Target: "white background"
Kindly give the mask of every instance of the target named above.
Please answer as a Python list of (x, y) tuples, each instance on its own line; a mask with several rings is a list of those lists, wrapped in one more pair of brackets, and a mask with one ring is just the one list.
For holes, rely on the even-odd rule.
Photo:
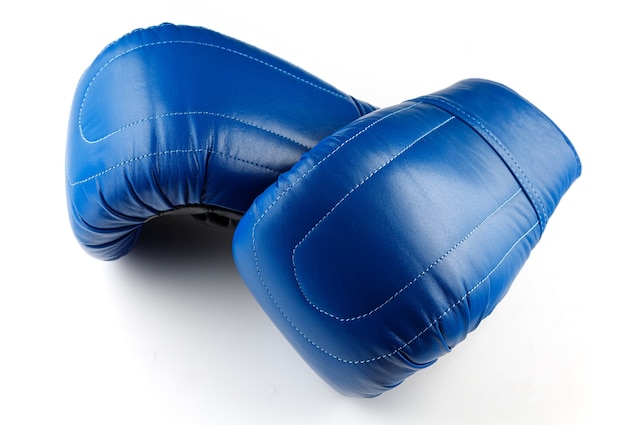
[[(96, 2), (30, 1), (2, 3), (0, 86), (2, 146), (0, 171), (2, 268), (0, 288), (0, 424), (203, 424), (207, 423), (358, 424), (609, 424), (626, 422), (623, 410), (625, 307), (623, 182), (626, 17), (618, 1), (380, 1), (157, 1), (112, 0)], [(230, 234), (186, 220), (153, 221), (136, 250), (118, 262), (99, 262), (83, 252), (74, 239), (67, 220), (64, 183), (65, 136), (71, 100), (80, 75), (105, 45), (133, 29), (166, 22), (204, 26), (258, 46), (309, 71), (346, 92), (381, 107), (438, 90), (466, 77), (490, 78), (510, 86), (543, 110), (570, 138), (583, 160), (583, 174), (562, 200), (542, 239), (503, 302), (487, 320), (451, 353), (391, 391), (371, 401), (340, 396), (317, 377), (284, 340), (257, 305), (238, 276), (230, 256)]]

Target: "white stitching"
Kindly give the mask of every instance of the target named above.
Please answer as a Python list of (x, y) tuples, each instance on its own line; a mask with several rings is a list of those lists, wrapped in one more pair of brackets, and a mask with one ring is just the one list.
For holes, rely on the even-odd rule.
[(365, 364), (375, 362), (394, 355), (418, 340), (425, 333), (433, 327), (455, 308), (459, 305), (472, 293), (488, 280), (489, 278), (504, 261), (517, 245), (525, 238), (540, 224), (537, 220), (522, 236), (517, 239), (493, 268), (479, 281), (459, 299), (451, 305), (436, 318), (433, 320), (423, 329), (408, 341), (401, 346), (390, 352), (366, 359), (358, 360), (351, 360), (345, 359), (328, 351), (310, 339), (294, 324), (280, 307), (271, 293), (264, 284), (266, 291), (277, 308), (290, 325), (308, 342), (314, 347), (323, 353), (336, 360), (346, 364)]
[[(387, 114), (379, 118), (362, 129), (347, 139), (339, 145), (332, 151), (296, 179), (277, 196), (273, 201), (263, 212), (253, 226), (252, 233), (254, 234), (256, 227), (265, 216), (283, 196), (324, 162), (347, 144), (381, 122), (397, 114), (421, 104), (421, 102), (417, 102)], [(253, 244), (253, 249), (256, 255), (255, 247)], [(258, 268), (258, 260), (257, 262), (257, 270)]]
[(78, 123), (79, 131), (84, 141), (89, 141), (83, 134), (82, 115), (87, 96), (94, 82), (103, 70), (119, 58), (142, 48), (170, 44), (187, 44), (219, 49), (254, 61), (260, 64), (268, 67), (289, 77), (322, 91), (335, 96), (352, 101), (350, 98), (343, 94), (331, 90), (316, 84), (260, 59), (245, 53), (219, 45), (208, 43), (185, 40), (170, 40), (139, 45), (118, 54), (105, 63), (94, 75), (88, 84), (82, 99), (78, 114)]
[(455, 303), (451, 304), (448, 308), (435, 319), (430, 322), (426, 327), (403, 345), (388, 353), (377, 356), (369, 359), (353, 361), (342, 359), (320, 348), (324, 353), (342, 362), (352, 364), (361, 364), (373, 362), (393, 355), (405, 348), (420, 338), (425, 333), (434, 326), (449, 313), (459, 305), (472, 293), (488, 280), (489, 278), (504, 261), (517, 245), (525, 238), (540, 224), (537, 220), (507, 251), (494, 267), (479, 281), (459, 299)]
[[(527, 184), (529, 188), (535, 195), (540, 206), (543, 217), (541, 225), (543, 226), (548, 218), (548, 213), (540, 195), (524, 172), (522, 168), (515, 158), (496, 136), (477, 119), (456, 105), (449, 102), (443, 99), (435, 98), (436, 101), (439, 101), (455, 109), (468, 118), (485, 131), (489, 136), (506, 154), (516, 167), (522, 178)], [(425, 96), (425, 98), (430, 98), (429, 96)]]
[(128, 164), (156, 156), (176, 154), (181, 154), (206, 153), (221, 156), (230, 159), (246, 163), (247, 164), (266, 169), (276, 174), (280, 174), (280, 171), (251, 161), (246, 160), (230, 155), (214, 151), (207, 148), (199, 148), (197, 149), (181, 149), (148, 153), (140, 156), (123, 161), (87, 178), (74, 182), (69, 182), (69, 185), (73, 187), (90, 181)]
[(202, 111), (191, 111), (189, 112), (178, 112), (166, 113), (141, 119), (125, 125), (95, 140), (88, 140), (84, 135), (81, 128), (80, 134), (82, 139), (87, 143), (95, 144), (133, 126), (149, 121), (164, 118), (179, 116), (202, 115), (215, 117), (232, 120), (244, 125), (260, 130), (289, 141), (307, 150), (311, 148), (295, 140), (281, 134), (254, 124), (228, 115), (214, 112)]
[(387, 119), (397, 114), (410, 109), (422, 103), (418, 101), (407, 106), (385, 115), (377, 119), (363, 128), (340, 144), (332, 151), (307, 170), (282, 191), (261, 214), (252, 227), (251, 234), (251, 239), (253, 250), (253, 255), (255, 263), (256, 271), (260, 283), (271, 300), (277, 309), (289, 324), (305, 338), (308, 342), (322, 350), (322, 349), (302, 333), (282, 309), (267, 286), (260, 270), (260, 266), (256, 246), (256, 229), (259, 224), (267, 214), (277, 203), (281, 198), (320, 165), (346, 145), (375, 126)]
[(359, 319), (369, 315), (380, 308), (380, 306), (368, 313), (356, 317), (346, 318), (339, 317), (322, 309), (310, 301), (308, 297), (305, 293), (300, 282), (295, 261), (296, 251), (315, 229), (333, 213), (351, 194), (368, 181), (376, 174), (395, 160), (417, 143), (447, 124), (456, 117), (452, 116), (422, 134), (372, 172), (352, 188), (314, 225), (294, 247), (292, 251), (292, 261), (294, 277), (303, 296), (312, 307), (322, 313), (340, 321), (351, 321)]
[[(346, 318), (339, 317), (322, 309), (310, 301), (305, 293), (297, 276), (295, 261), (295, 252), (298, 246), (292, 251), (292, 262), (294, 270), (294, 277), (303, 296), (312, 307), (321, 313), (341, 322), (348, 322), (362, 319), (371, 315), (379, 310), (389, 303), (407, 289), (428, 273), (445, 259), (461, 245), (465, 242), (484, 224), (496, 214), (518, 195), (522, 190), (520, 188), (512, 195), (489, 214), (467, 234), (459, 241), (433, 262), (422, 271), (418, 275), (381, 304), (368, 312), (357, 316)], [(309, 235), (330, 213), (330, 212), (320, 220), (310, 232), (297, 244), (300, 245)], [(345, 196), (333, 209), (337, 207), (347, 196)]]

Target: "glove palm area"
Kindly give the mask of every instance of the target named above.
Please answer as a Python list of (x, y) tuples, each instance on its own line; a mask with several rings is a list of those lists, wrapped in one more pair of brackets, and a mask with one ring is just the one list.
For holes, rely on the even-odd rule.
[(236, 229), (233, 246), (236, 264), (247, 285), (277, 327), (315, 371), (339, 392), (354, 396), (373, 397), (399, 384), (417, 369), (430, 365), (464, 339), (495, 308), (538, 241), (555, 206), (580, 173), (580, 161), (568, 140), (552, 122), (528, 102), (506, 87), (485, 80), (467, 80), (434, 94), (369, 113), (322, 141), (257, 198)]
[(66, 154), (66, 183), (69, 214), (74, 234), (83, 248), (98, 259), (111, 260), (121, 257), (133, 249), (145, 220), (165, 214), (192, 214), (206, 221), (227, 225), (236, 222), (255, 198), (322, 138), (374, 108), (349, 96), (306, 72), (260, 49), (204, 28), (165, 24), (133, 31), (107, 46), (87, 69), (78, 83), (70, 115)]

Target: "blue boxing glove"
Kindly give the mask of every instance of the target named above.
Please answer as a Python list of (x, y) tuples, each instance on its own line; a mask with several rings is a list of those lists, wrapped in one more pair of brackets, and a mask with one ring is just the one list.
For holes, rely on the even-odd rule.
[(321, 139), (374, 108), (349, 96), (291, 64), (255, 47), (203, 28), (165, 24), (132, 32), (106, 47), (84, 73), (76, 90), (69, 123), (66, 156), (66, 185), (70, 222), (75, 235), (82, 247), (95, 257), (106, 260), (118, 259), (132, 249), (146, 220), (166, 214), (191, 214), (205, 221), (226, 225), (235, 223), (259, 194)]
[(280, 331), (307, 362), (329, 384), (345, 395), (373, 397), (399, 384), (418, 369), (428, 366), (461, 342), (499, 303), (538, 240), (561, 197), (582, 171), (574, 148), (553, 122), (516, 93), (499, 84), (482, 80), (465, 80), (439, 92), (367, 114), (323, 140), (256, 199), (235, 230), (233, 248), (236, 264), (250, 290)]

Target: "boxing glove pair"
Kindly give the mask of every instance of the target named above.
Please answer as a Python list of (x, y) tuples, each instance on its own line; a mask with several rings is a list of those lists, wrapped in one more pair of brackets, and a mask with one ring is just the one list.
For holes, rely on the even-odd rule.
[(82, 246), (98, 258), (115, 259), (130, 251), (145, 221), (163, 214), (190, 213), (206, 221), (235, 225), (233, 256), (241, 276), (268, 316), (310, 366), (335, 389), (346, 395), (372, 397), (396, 386), (417, 370), (431, 364), (465, 338), (496, 307), (537, 242), (563, 194), (580, 174), (580, 161), (568, 138), (538, 109), (507, 87), (485, 80), (464, 80), (439, 92), (380, 109), (349, 96), (297, 68), (259, 49), (204, 29), (166, 25), (131, 33), (105, 49), (79, 82), (70, 122), (67, 162), (68, 202), (72, 227)]

